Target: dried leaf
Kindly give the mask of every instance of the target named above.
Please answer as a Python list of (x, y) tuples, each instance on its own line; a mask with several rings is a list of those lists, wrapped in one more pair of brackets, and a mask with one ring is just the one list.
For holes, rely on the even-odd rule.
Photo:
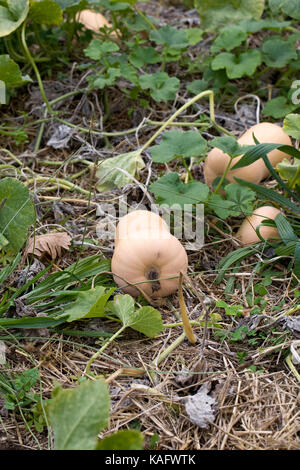
[(216, 412), (217, 412), (216, 408), (217, 402), (215, 398), (209, 395), (209, 393), (211, 386), (210, 382), (205, 382), (200, 388), (198, 392), (194, 395), (189, 395), (186, 399), (185, 408), (188, 415), (190, 421), (201, 428), (207, 428), (211, 422), (215, 421)]
[(32, 254), (39, 257), (43, 256), (45, 254), (49, 254), (53, 260), (54, 259), (61, 256), (62, 252), (62, 248), (68, 250), (71, 243), (71, 238), (67, 232), (56, 232), (58, 233), (53, 233), (41, 235), (34, 237), (30, 238), (26, 250), (25, 255)]

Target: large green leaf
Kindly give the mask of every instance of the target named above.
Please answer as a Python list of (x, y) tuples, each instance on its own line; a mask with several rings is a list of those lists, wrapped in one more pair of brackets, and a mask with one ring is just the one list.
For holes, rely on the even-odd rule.
[(266, 40), (263, 44), (262, 49), (263, 55), (263, 59), (267, 66), (277, 68), (282, 68), (289, 64), (290, 60), (297, 59), (297, 54), (295, 49), (293, 45), (288, 41), (283, 41), (281, 37), (275, 37)]
[(71, 322), (79, 319), (100, 317), (104, 315), (104, 308), (109, 298), (115, 289), (113, 288), (106, 292), (106, 288), (101, 286), (96, 287), (79, 293), (77, 298), (72, 305), (68, 308), (61, 314), (55, 318), (66, 318), (66, 321)]
[(231, 79), (240, 78), (244, 76), (252, 76), (258, 67), (261, 63), (261, 52), (255, 49), (253, 49), (237, 55), (227, 52), (223, 52), (217, 55), (212, 61), (211, 66), (213, 70), (226, 69), (227, 76)]
[(35, 22), (39, 24), (55, 25), (59, 25), (62, 21), (63, 17), (62, 10), (55, 0), (35, 0), (31, 2), (29, 17)]
[(28, 13), (29, 9), (29, 0), (2, 0), (0, 3), (0, 38), (8, 35), (14, 31), (22, 24), (26, 17)]
[(29, 226), (35, 222), (35, 209), (30, 197), (28, 188), (15, 178), (7, 177), (0, 180), (0, 233), (10, 242), (4, 249), (14, 252), (18, 252), (24, 244), (27, 238), (27, 233)]
[(286, 159), (284, 159), (279, 163), (277, 164), (276, 169), (281, 177), (289, 182), (290, 187), (294, 188), (296, 185), (300, 186), (300, 160), (297, 160), (293, 163)]
[(53, 432), (54, 436), (54, 446), (55, 450), (92, 450), (96, 447), (98, 435), (108, 422), (110, 407), (110, 399), (107, 385), (102, 378), (94, 381), (86, 380), (76, 387), (71, 389), (59, 389), (48, 403), (46, 409)]
[(151, 97), (157, 102), (166, 101), (173, 99), (175, 99), (178, 90), (180, 86), (180, 81), (176, 76), (170, 77), (166, 72), (156, 72), (152, 74), (145, 74), (140, 76), (139, 83), (142, 89), (149, 89)]
[(117, 187), (122, 188), (127, 184), (132, 182), (130, 175), (135, 176), (145, 165), (138, 149), (137, 150), (104, 160), (99, 163), (96, 175), (99, 179), (99, 183), (97, 185), (97, 189), (100, 193)]
[(264, 0), (231, 0), (227, 1), (221, 0), (208, 0), (204, 1), (200, 0), (195, 0), (194, 3), (197, 9), (201, 19), (201, 27), (211, 31), (216, 31), (220, 25), (226, 25), (229, 23), (234, 23), (249, 18), (259, 19), (263, 13), (264, 7)]

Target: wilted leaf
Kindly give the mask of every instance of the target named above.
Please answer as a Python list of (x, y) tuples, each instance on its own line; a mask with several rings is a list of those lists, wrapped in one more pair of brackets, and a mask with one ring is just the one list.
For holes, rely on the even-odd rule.
[(206, 381), (200, 388), (198, 392), (194, 395), (189, 395), (186, 399), (185, 408), (188, 415), (190, 421), (194, 424), (204, 429), (208, 427), (210, 423), (214, 422), (217, 413), (216, 408), (217, 403), (215, 398), (209, 395), (211, 385)]
[(286, 180), (290, 183), (292, 183), (292, 187), (294, 187), (298, 184), (300, 187), (300, 160), (296, 160), (296, 158), (293, 164), (288, 160), (287, 159), (283, 159), (280, 163), (277, 164), (276, 169), (282, 178)]
[(33, 237), (28, 241), (28, 245), (26, 249), (26, 254), (33, 254), (36, 256), (40, 257), (46, 254), (50, 255), (52, 259), (62, 256), (62, 249), (68, 250), (72, 239), (67, 232), (55, 232), (57, 233), (52, 233), (40, 235)]
[(110, 399), (108, 389), (106, 383), (101, 379), (93, 381), (87, 380), (83, 382), (75, 388), (56, 391), (55, 396), (47, 403), (47, 412), (54, 436), (54, 446), (55, 450), (93, 450), (97, 443), (97, 436), (108, 422), (110, 407)]
[(108, 191), (116, 187), (121, 188), (127, 184), (133, 182), (129, 175), (135, 176), (145, 165), (139, 151), (135, 151), (123, 154), (116, 157), (109, 158), (99, 163), (96, 175), (99, 179), (99, 183), (97, 185), (97, 190), (100, 192)]

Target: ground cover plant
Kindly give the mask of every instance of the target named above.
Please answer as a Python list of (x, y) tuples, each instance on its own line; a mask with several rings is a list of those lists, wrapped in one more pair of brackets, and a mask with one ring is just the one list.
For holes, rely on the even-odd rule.
[[(29, 0), (0, 0), (0, 427), (0, 449), (114, 450), (276, 450), (299, 450), (300, 220), (300, 82), (299, 78), (300, 1), (201, 1)], [(151, 288), (144, 292), (142, 283), (117, 282), (110, 262), (115, 254), (115, 224), (130, 210), (156, 210), (168, 224), (168, 237), (177, 237), (187, 254), (188, 268), (177, 275), (177, 288), (170, 295), (156, 298), (160, 277), (152, 269), (148, 278)], [(266, 205), (276, 209), (276, 215), (251, 226), (253, 242), (245, 244), (238, 229)], [(82, 13), (88, 10), (103, 14), (106, 20), (102, 27), (84, 24)], [(120, 243), (127, 270), (138, 251), (129, 257), (129, 237), (127, 249)], [(207, 177), (211, 154), (218, 172), (211, 179)], [(269, 123), (270, 134), (259, 130), (264, 121)]]

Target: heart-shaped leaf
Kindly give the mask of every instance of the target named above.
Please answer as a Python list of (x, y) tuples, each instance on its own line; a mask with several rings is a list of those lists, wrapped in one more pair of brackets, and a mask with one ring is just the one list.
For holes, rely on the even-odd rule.
[(0, 4), (0, 37), (6, 36), (10, 34), (14, 31), (22, 24), (26, 17), (28, 13), (29, 9), (29, 0), (3, 0)]

